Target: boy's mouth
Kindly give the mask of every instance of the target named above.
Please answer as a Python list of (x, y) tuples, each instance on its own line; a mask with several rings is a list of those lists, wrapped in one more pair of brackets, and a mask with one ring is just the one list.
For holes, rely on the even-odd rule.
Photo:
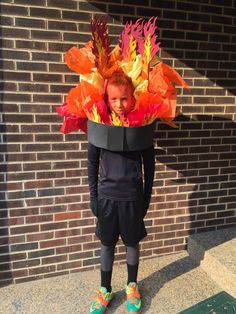
[(127, 115), (126, 112), (122, 111), (118, 111), (117, 114), (122, 117), (122, 116), (125, 117)]

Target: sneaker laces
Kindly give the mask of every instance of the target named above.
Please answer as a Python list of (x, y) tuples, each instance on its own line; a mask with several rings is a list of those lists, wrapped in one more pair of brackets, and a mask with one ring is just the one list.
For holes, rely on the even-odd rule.
[(129, 298), (129, 302), (132, 304), (137, 304), (138, 303), (138, 299), (134, 297), (130, 297), (132, 298)]
[(129, 297), (130, 302), (135, 303), (137, 303), (137, 298), (141, 297), (140, 296), (137, 286), (134, 284), (132, 284), (128, 286), (127, 297), (128, 299)]
[(108, 301), (107, 302), (106, 297), (105, 293), (98, 289), (96, 291), (97, 293), (94, 304), (94, 308), (99, 309), (103, 306), (105, 306), (106, 308)]

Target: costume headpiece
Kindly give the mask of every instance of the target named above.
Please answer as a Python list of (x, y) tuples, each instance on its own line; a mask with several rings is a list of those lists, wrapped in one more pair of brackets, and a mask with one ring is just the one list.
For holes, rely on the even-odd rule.
[[(125, 128), (149, 126), (158, 118), (173, 127), (176, 127), (172, 120), (176, 117), (176, 101), (177, 89), (173, 86), (176, 84), (188, 89), (187, 84), (175, 70), (163, 62), (156, 54), (159, 50), (160, 42), (157, 42), (156, 27), (157, 17), (152, 17), (145, 23), (143, 19), (139, 19), (134, 23), (130, 22), (125, 25), (119, 39), (119, 42), (111, 52), (110, 49), (107, 25), (107, 17), (103, 17), (99, 19), (94, 18), (91, 22), (92, 39), (82, 48), (72, 47), (65, 55), (65, 61), (70, 69), (74, 71), (80, 75), (80, 83), (74, 88), (70, 90), (66, 98), (66, 102), (57, 108), (58, 115), (66, 117), (60, 132), (69, 133), (73, 131), (80, 130), (87, 132), (87, 120), (89, 120), (89, 125), (93, 130), (94, 123)], [(134, 109), (128, 114), (125, 120), (118, 116), (113, 112), (110, 113), (104, 99), (107, 80), (116, 72), (124, 72), (127, 76), (131, 78), (134, 88), (134, 95), (136, 102)]]

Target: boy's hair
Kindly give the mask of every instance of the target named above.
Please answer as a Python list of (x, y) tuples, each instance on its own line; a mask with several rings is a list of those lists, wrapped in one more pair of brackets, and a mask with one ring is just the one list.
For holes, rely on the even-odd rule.
[(131, 78), (126, 75), (122, 72), (116, 72), (108, 79), (107, 84), (107, 86), (111, 85), (118, 86), (125, 86), (130, 88), (133, 94), (134, 88)]

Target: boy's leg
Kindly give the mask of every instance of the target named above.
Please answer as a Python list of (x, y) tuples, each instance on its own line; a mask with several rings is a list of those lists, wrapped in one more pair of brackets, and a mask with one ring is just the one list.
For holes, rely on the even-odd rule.
[(134, 246), (126, 246), (126, 256), (127, 266), (128, 276), (127, 285), (131, 282), (137, 282), (138, 269), (139, 265), (139, 243)]
[(102, 245), (101, 246), (101, 286), (94, 300), (91, 305), (90, 310), (90, 314), (101, 314), (105, 313), (107, 307), (113, 297), (113, 293), (111, 287), (111, 282), (112, 272), (114, 257), (115, 246), (119, 236), (118, 225), (118, 218), (115, 206), (114, 205), (114, 201), (105, 199), (98, 198), (98, 213), (96, 229), (96, 234), (101, 241)]
[(97, 293), (97, 294), (94, 300), (91, 305), (90, 310), (90, 314), (104, 314), (109, 303), (112, 300), (113, 296), (111, 285), (112, 270), (113, 266), (114, 258), (115, 245), (107, 246), (101, 244), (101, 286)]
[(139, 314), (141, 310), (141, 299), (137, 283), (137, 279), (139, 262), (139, 244), (138, 244), (134, 246), (126, 246), (126, 258), (127, 262), (128, 278), (126, 288), (125, 287), (127, 300), (126, 303), (127, 313), (133, 313)]
[(111, 293), (111, 282), (113, 265), (114, 259), (115, 245), (110, 246), (106, 246), (102, 244), (101, 245), (101, 287), (105, 287), (109, 293), (110, 291)]

